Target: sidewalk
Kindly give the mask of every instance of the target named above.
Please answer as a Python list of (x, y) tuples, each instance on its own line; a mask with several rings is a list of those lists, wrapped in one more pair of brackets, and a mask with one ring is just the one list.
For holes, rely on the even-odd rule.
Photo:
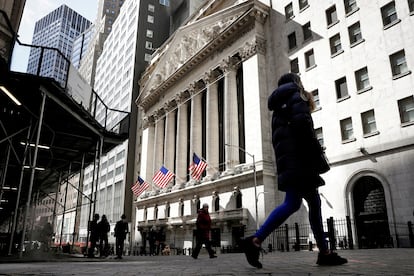
[(257, 269), (248, 265), (243, 254), (238, 253), (228, 254), (219, 254), (217, 259), (209, 259), (207, 255), (200, 255), (197, 261), (186, 255), (162, 256), (125, 256), (122, 260), (118, 260), (113, 257), (88, 259), (80, 255), (58, 254), (47, 256), (36, 256), (21, 259), (9, 257), (0, 257), (0, 275), (20, 275), (24, 274), (37, 275), (120, 275), (124, 276), (133, 275), (233, 275), (239, 276), (244, 275), (402, 275), (414, 275), (414, 249), (372, 249), (368, 250), (349, 250), (337, 251), (342, 256), (348, 258), (348, 263), (342, 266), (330, 267), (321, 267), (316, 265), (317, 252), (302, 251), (298, 252), (276, 252), (265, 254), (261, 260), (264, 269)]

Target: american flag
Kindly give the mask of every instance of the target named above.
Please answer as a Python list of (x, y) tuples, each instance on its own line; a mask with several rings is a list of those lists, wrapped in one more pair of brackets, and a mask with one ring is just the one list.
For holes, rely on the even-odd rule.
[(161, 166), (160, 170), (153, 176), (152, 180), (155, 184), (161, 188), (165, 188), (167, 186), (174, 176), (174, 174), (168, 170), (168, 169), (163, 166)]
[(145, 181), (139, 176), (138, 176), (137, 180), (133, 186), (132, 185), (131, 189), (136, 197), (142, 194), (149, 186), (149, 184)]
[(194, 153), (193, 154), (193, 163), (190, 165), (189, 170), (191, 171), (191, 175), (193, 179), (199, 180), (201, 178), (202, 174), (206, 168), (207, 167), (207, 163), (203, 161)]

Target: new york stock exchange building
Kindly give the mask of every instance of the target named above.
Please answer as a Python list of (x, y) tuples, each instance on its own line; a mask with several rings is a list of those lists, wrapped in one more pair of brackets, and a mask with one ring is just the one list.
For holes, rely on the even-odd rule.
[[(324, 221), (334, 218), (336, 245), (346, 248), (352, 245), (362, 247), (403, 246), (409, 243), (408, 221), (412, 220), (413, 199), (405, 195), (414, 194), (412, 170), (408, 168), (413, 162), (412, 140), (414, 133), (413, 127), (401, 124), (398, 109), (402, 100), (412, 101), (412, 90), (406, 95), (396, 87), (414, 83), (410, 74), (400, 77), (397, 84), (392, 76), (384, 80), (384, 74), (369, 72), (371, 89), (356, 93), (350, 76), (366, 65), (369, 71), (380, 60), (365, 60), (360, 44), (350, 47), (343, 42), (343, 57), (331, 53), (329, 32), (343, 24), (353, 25), (341, 19), (344, 0), (319, 3), (311, 1), (280, 1), (208, 1), (157, 50), (140, 80), (140, 94), (136, 101), (140, 114), (137, 137), (140, 150), (136, 155), (135, 173), (151, 185), (134, 200), (132, 243), (145, 247), (151, 228), (163, 232), (165, 243), (174, 248), (190, 248), (194, 247), (197, 211), (204, 203), (208, 203), (212, 224), (212, 242), (216, 248), (238, 250), (238, 239), (252, 234), (274, 208), (284, 200), (284, 193), (278, 192), (275, 160), (271, 140), (271, 114), (267, 107), (268, 96), (276, 88), (277, 80), (283, 73), (298, 70), (307, 90), (312, 91), (318, 108), (313, 114), (317, 134), (332, 164), (331, 170), (323, 176), (327, 184), (320, 189)], [(286, 221), (279, 232), (272, 234), (263, 246), (270, 244), (276, 249), (309, 244), (314, 241), (309, 225), (307, 206), (305, 202), (300, 210)], [(380, 85), (391, 86), (397, 91), (390, 100), (394, 106), (387, 119), (379, 114), (390, 108), (379, 101), (368, 101), (363, 97), (370, 97), (369, 93), (385, 93)], [(364, 111), (375, 110), (377, 129), (370, 135), (359, 134), (364, 128), (355, 121), (363, 119)], [(153, 177), (162, 166), (175, 175), (165, 188), (152, 183)], [(194, 179), (189, 170), (195, 154), (208, 164), (200, 179)], [(337, 9), (338, 25), (327, 28), (324, 10)], [(338, 89), (343, 89), (342, 76), (347, 77), (347, 95), (338, 100)], [(361, 16), (370, 9), (362, 4), (349, 17)], [(361, 33), (367, 37), (360, 43), (370, 46), (369, 32)], [(358, 64), (352, 64), (347, 55), (359, 56)], [(397, 156), (406, 162), (396, 169)], [(405, 55), (413, 58), (412, 50), (405, 48)], [(366, 22), (360, 21), (361, 29)], [(383, 24), (379, 16), (378, 24)], [(353, 126), (353, 134), (348, 133)]]

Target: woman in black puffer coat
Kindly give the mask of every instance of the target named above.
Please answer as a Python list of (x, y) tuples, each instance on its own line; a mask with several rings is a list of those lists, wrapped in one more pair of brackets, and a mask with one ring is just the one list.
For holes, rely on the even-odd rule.
[(255, 235), (245, 239), (243, 243), (244, 249), (248, 262), (253, 266), (261, 268), (262, 264), (258, 261), (261, 243), (272, 232), (283, 223), (286, 219), (300, 208), (303, 198), (307, 201), (309, 208), (309, 220), (320, 252), (318, 256), (317, 265), (336, 265), (345, 264), (347, 260), (328, 250), (324, 235), (321, 212), (321, 202), (318, 189), (324, 182), (320, 175), (330, 169), (323, 155), (323, 151), (315, 135), (311, 112), (314, 108), (314, 103), (311, 94), (305, 91), (298, 75), (290, 73), (282, 76), (278, 82), (278, 87), (271, 95), (268, 100), (268, 109), (273, 111), (272, 122), (272, 141), (276, 159), (278, 179), (278, 188), (286, 193), (284, 202), (273, 210)]

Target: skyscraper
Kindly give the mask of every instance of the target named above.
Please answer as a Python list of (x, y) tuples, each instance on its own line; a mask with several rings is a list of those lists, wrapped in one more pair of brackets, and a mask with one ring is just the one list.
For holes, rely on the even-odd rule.
[(79, 72), (84, 79), (93, 87), (95, 82), (96, 65), (97, 61), (103, 50), (103, 46), (105, 41), (112, 29), (112, 26), (117, 18), (119, 13), (122, 6), (125, 1), (123, 0), (99, 0), (97, 18), (94, 24), (90, 40), (84, 57), (82, 57), (82, 61), (79, 66)]
[(32, 45), (45, 46), (57, 49), (58, 50), (48, 49), (43, 51), (39, 48), (32, 48), (30, 52), (29, 60), (27, 69), (27, 73), (34, 74), (38, 74), (41, 76), (51, 77), (62, 84), (64, 84), (66, 80), (68, 67), (71, 56), (74, 39), (87, 29), (90, 26), (91, 22), (65, 5), (63, 5), (36, 22), (32, 41)]

